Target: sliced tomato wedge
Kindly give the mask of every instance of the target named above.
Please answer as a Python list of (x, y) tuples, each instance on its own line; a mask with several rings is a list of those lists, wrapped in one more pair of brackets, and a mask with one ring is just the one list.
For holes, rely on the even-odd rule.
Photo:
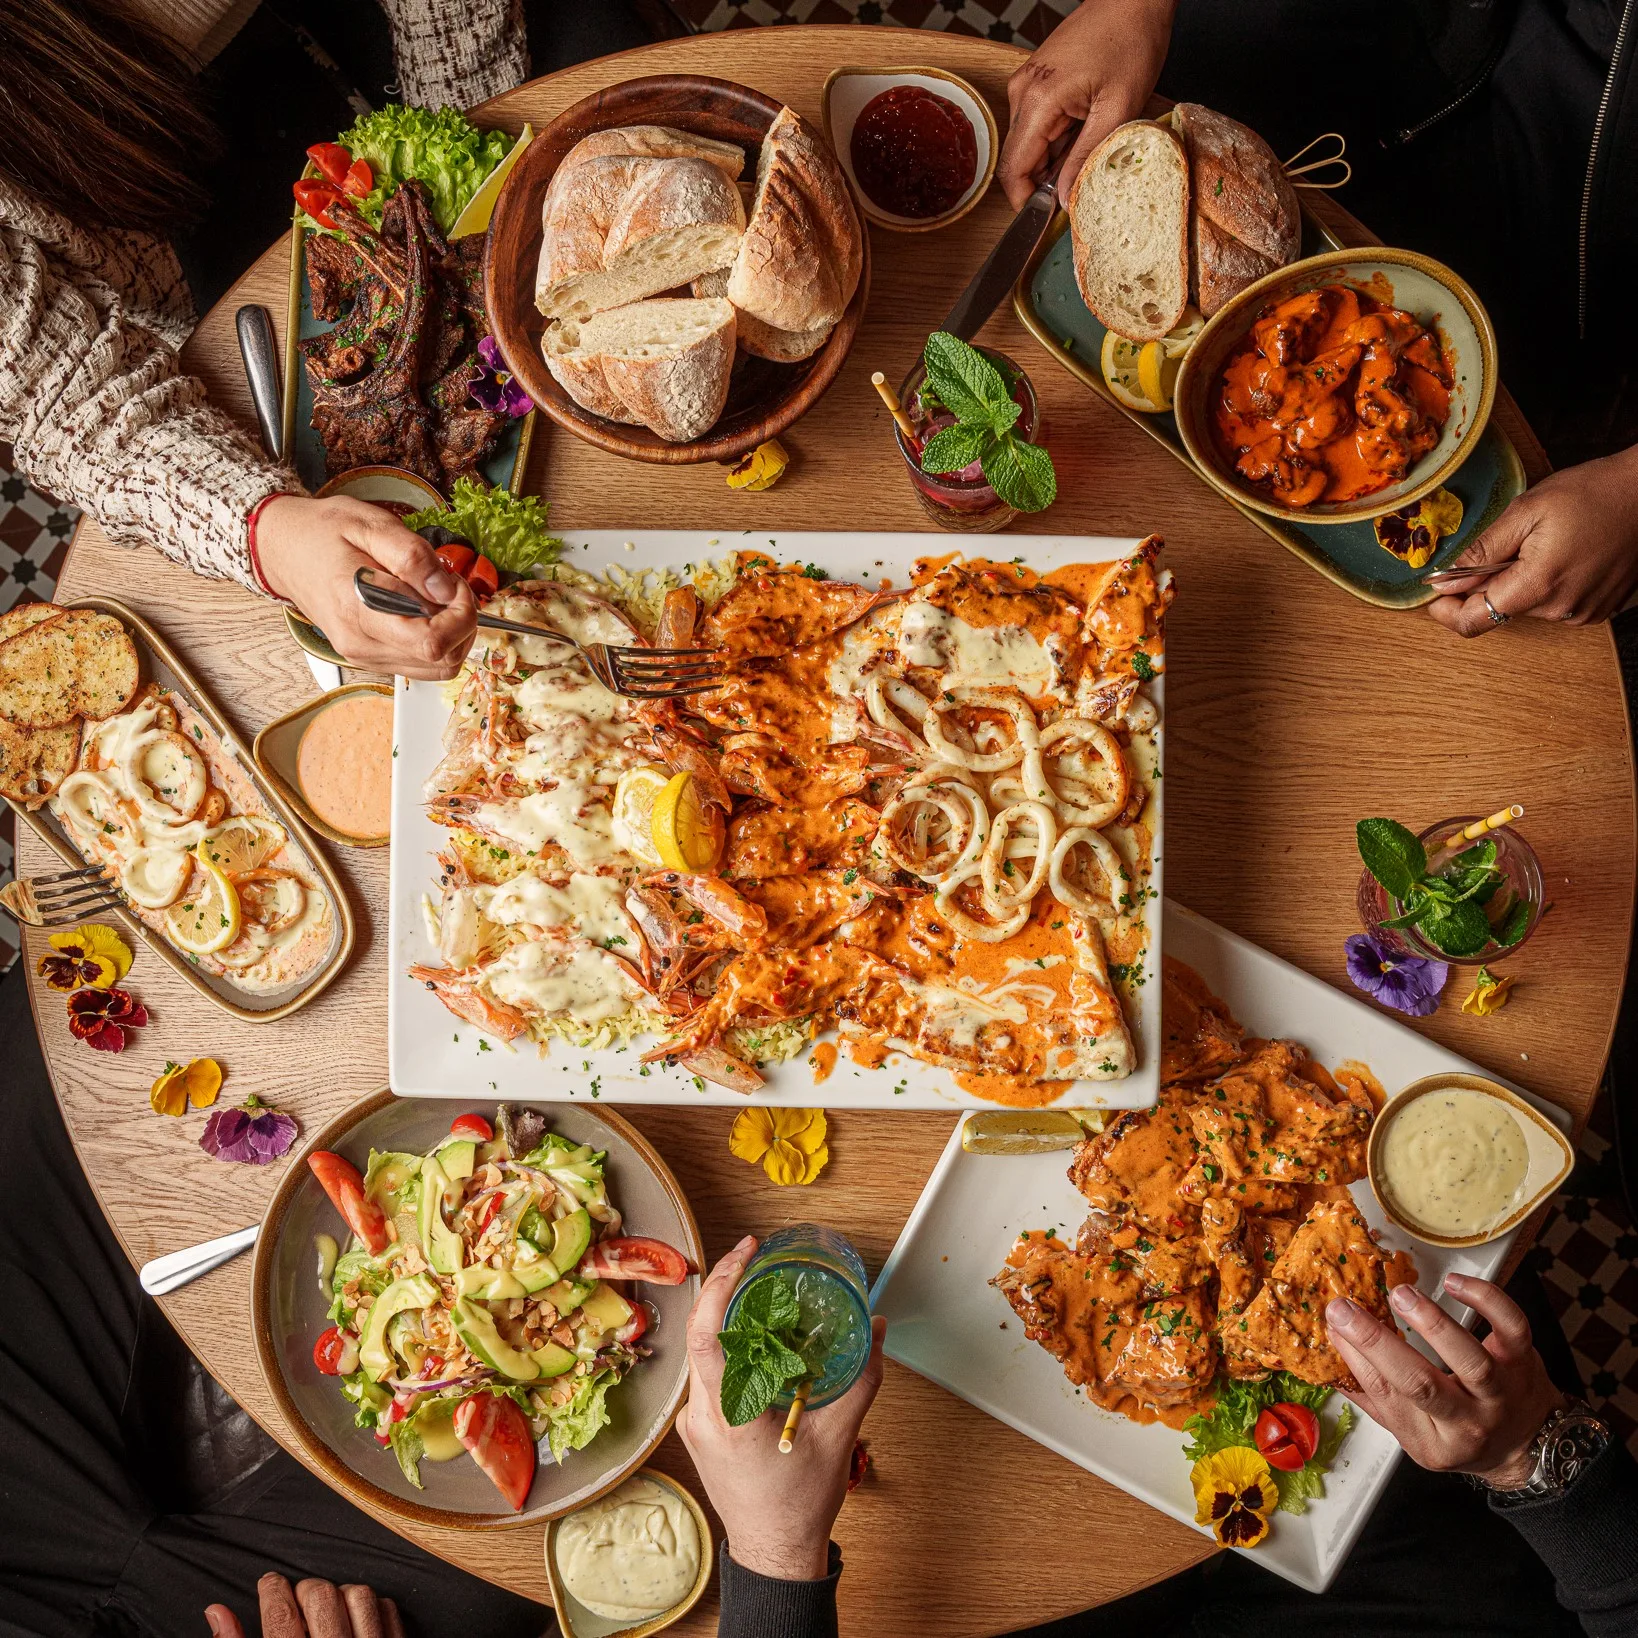
[(689, 1274), (689, 1264), (682, 1254), (664, 1242), (644, 1237), (610, 1238), (594, 1245), (580, 1262), (578, 1272), (584, 1277), (615, 1280), (626, 1279), (671, 1286), (683, 1284)]
[(359, 198), (367, 197), (374, 189), (373, 173), (367, 160), (360, 158), (351, 162), (341, 179), (331, 178), (344, 193)]
[(1304, 1456), (1289, 1436), (1285, 1424), (1270, 1410), (1264, 1410), (1259, 1415), (1254, 1430), (1254, 1438), (1257, 1448), (1273, 1468), (1287, 1472), (1295, 1472), (1304, 1465)]
[(297, 205), (323, 227), (334, 229), (339, 225), (328, 213), (331, 207), (340, 203), (344, 197), (337, 188), (329, 183), (303, 179), (292, 186)]
[(362, 1176), (356, 1167), (339, 1155), (326, 1151), (318, 1151), (308, 1157), (309, 1166), (336, 1209), (372, 1255), (379, 1255), (390, 1243), (387, 1221), (381, 1209), (365, 1195)]
[(632, 1316), (626, 1324), (615, 1331), (614, 1339), (617, 1343), (628, 1345), (635, 1343), (645, 1334), (650, 1327), (651, 1320), (647, 1303), (639, 1301), (631, 1303)]
[[(478, 1142), (490, 1142), (494, 1135), (492, 1124), (481, 1115), (474, 1112), (468, 1112), (456, 1118), (451, 1127), (451, 1132), (453, 1136)], [(446, 551), (454, 548), (439, 548), (440, 557)], [(455, 568), (456, 573), (463, 572)]]
[(497, 1190), (489, 1198), (480, 1212), (476, 1227), (479, 1235), (488, 1227), (500, 1210), (504, 1197), (502, 1192)]
[(480, 601), (494, 593), (498, 588), (498, 572), (493, 560), (479, 554), (466, 572), (465, 577), (473, 592), (475, 599)]
[(354, 162), (351, 152), (340, 144), (331, 142), (313, 144), (306, 150), (307, 156), (321, 175), (331, 184), (340, 186)]
[(339, 1327), (332, 1326), (321, 1334), (315, 1342), (313, 1353), (314, 1366), (323, 1374), (333, 1376), (340, 1374), (339, 1362), (347, 1344)]
[[(450, 542), (435, 548), (435, 554), (447, 569), (455, 575), (465, 578), (472, 567), (477, 555), (471, 547), (459, 542)], [(487, 1127), (488, 1123), (478, 1116), (461, 1116), (452, 1129), (458, 1133), (461, 1129), (461, 1122), (468, 1120), (478, 1122)]]
[(480, 1391), (459, 1403), (452, 1422), (457, 1437), (514, 1511), (522, 1511), (532, 1486), (536, 1465), (536, 1449), (527, 1418), (511, 1399)]
[(1312, 1460), (1317, 1452), (1320, 1440), (1320, 1424), (1316, 1414), (1310, 1407), (1290, 1402), (1279, 1402), (1272, 1406), (1272, 1414), (1282, 1422), (1292, 1443), (1297, 1447), (1305, 1462)]

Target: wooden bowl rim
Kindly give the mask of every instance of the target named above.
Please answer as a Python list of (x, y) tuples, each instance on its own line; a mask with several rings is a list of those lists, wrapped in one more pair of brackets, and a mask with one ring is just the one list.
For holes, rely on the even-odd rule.
[[(1576, 1156), (1570, 1141), (1547, 1116), (1513, 1091), (1485, 1077), (1452, 1070), (1420, 1077), (1387, 1101), (1374, 1119), (1367, 1143), (1367, 1177), (1375, 1198), (1394, 1225), (1421, 1242), (1447, 1249), (1468, 1249), (1487, 1244), (1508, 1234), (1544, 1203), (1570, 1173)], [(1556, 1173), (1490, 1229), (1473, 1235), (1447, 1236), (1434, 1233), (1405, 1214), (1394, 1204), (1392, 1193), (1377, 1183), (1381, 1150), (1393, 1121), (1409, 1103), (1432, 1092), (1452, 1088), (1479, 1092), (1506, 1104), (1518, 1118), (1529, 1120), (1548, 1134), (1560, 1149), (1561, 1163)]]
[[(536, 338), (515, 329), (507, 304), (499, 298), (495, 249), (502, 229), (520, 211), (529, 223), (522, 241), (538, 254), (540, 203), (557, 165), (542, 179), (543, 185), (526, 201), (524, 179), (535, 180), (553, 138), (575, 131), (582, 135), (621, 124), (668, 121), (687, 130), (686, 115), (610, 113), (598, 118), (610, 98), (695, 92), (730, 93), (753, 104), (772, 122), (785, 103), (739, 82), (694, 73), (637, 76), (579, 99), (541, 128), (507, 178), (496, 201), (484, 255), (485, 295), (495, 339), (509, 367), (542, 412), (559, 426), (605, 452), (661, 466), (736, 461), (783, 432), (805, 415), (836, 380), (854, 341), (868, 297), (871, 273), (870, 235), (862, 218), (859, 224), (862, 262), (859, 282), (850, 302), (824, 343), (779, 401), (747, 407), (758, 416), (753, 427), (721, 435), (713, 428), (697, 440), (671, 444), (649, 431), (596, 417), (571, 402), (545, 366)], [(843, 171), (844, 185), (857, 213), (862, 208)], [(530, 262), (527, 272), (532, 292), (534, 267)]]
[[(355, 1472), (308, 1425), (286, 1383), (271, 1329), (271, 1284), (274, 1250), (295, 1190), (308, 1178), (307, 1156), (343, 1141), (362, 1121), (398, 1099), (389, 1087), (367, 1095), (336, 1116), (292, 1155), (266, 1209), (253, 1253), (251, 1308), (252, 1329), (263, 1382), (309, 1464), (333, 1487), (355, 1504), (418, 1523), (474, 1532), (535, 1527), (600, 1498), (644, 1466), (669, 1433), (687, 1395), (688, 1377), (684, 1371), (652, 1439), (593, 1493), (561, 1508), (543, 1506), (512, 1515), (493, 1515), (433, 1507), (394, 1495)], [(653, 1172), (678, 1212), (685, 1230), (686, 1250), (698, 1278), (704, 1278), (704, 1248), (692, 1207), (674, 1174), (646, 1137), (615, 1111), (591, 1105), (575, 1106), (628, 1141)]]
[[(1174, 421), (1189, 457), (1211, 486), (1228, 499), (1287, 522), (1323, 527), (1367, 521), (1410, 504), (1434, 490), (1465, 463), (1489, 423), (1499, 382), (1496, 334), (1487, 309), (1467, 281), (1443, 263), (1420, 252), (1388, 246), (1361, 246), (1336, 249), (1301, 259), (1262, 277), (1230, 300), (1207, 323), (1183, 360), (1174, 394)], [(1460, 437), (1439, 465), (1396, 494), (1392, 487), (1326, 512), (1280, 506), (1227, 477), (1208, 432), (1195, 426), (1195, 411), (1211, 388), (1209, 379), (1197, 387), (1201, 367), (1196, 364), (1225, 331), (1241, 326), (1247, 312), (1271, 298), (1287, 283), (1324, 270), (1347, 267), (1351, 263), (1376, 263), (1412, 269), (1437, 282), (1451, 294), (1473, 325), (1480, 347), (1480, 383), (1478, 400)]]

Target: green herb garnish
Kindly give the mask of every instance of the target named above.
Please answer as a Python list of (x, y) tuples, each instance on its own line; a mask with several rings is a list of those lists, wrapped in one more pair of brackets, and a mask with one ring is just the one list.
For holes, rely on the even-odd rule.
[(1465, 957), (1479, 954), (1491, 943), (1507, 949), (1521, 941), (1530, 925), (1531, 903), (1518, 895), (1496, 867), (1497, 843), (1489, 837), (1453, 856), (1435, 872), (1430, 872), (1424, 844), (1406, 827), (1386, 818), (1367, 818), (1356, 824), (1357, 845), (1366, 869), (1400, 907), (1399, 914), (1379, 924), (1386, 929), (1414, 927), (1433, 948), (1448, 956)]
[(793, 1346), (800, 1317), (800, 1304), (794, 1287), (779, 1272), (771, 1272), (755, 1281), (738, 1305), (731, 1329), (718, 1333), (725, 1357), (719, 1400), (725, 1417), (731, 1426), (743, 1426), (768, 1411), (784, 1388), (810, 1374), (807, 1364)]

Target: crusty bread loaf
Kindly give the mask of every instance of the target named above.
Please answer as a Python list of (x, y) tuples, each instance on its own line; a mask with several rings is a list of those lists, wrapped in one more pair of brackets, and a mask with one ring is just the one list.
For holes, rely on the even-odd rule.
[(1136, 341), (1159, 340), (1178, 324), (1189, 301), (1189, 173), (1183, 146), (1177, 137), (1156, 122), (1138, 119), (1116, 128), (1092, 151), (1068, 196), (1075, 277), (1086, 305), (1108, 329)]
[(593, 132), (570, 149), (558, 166), (551, 185), (555, 188), (568, 171), (589, 159), (608, 156), (628, 156), (658, 158), (692, 158), (705, 160), (717, 166), (731, 180), (738, 180), (744, 170), (745, 154), (738, 145), (663, 126), (642, 125), (618, 127)]
[[(822, 325), (808, 331), (794, 332), (780, 330), (741, 310), (736, 309), (736, 338), (739, 349), (751, 355), (782, 363), (798, 362), (809, 357), (822, 347), (835, 325)], [(730, 275), (727, 269), (707, 273), (691, 282), (691, 293), (697, 297), (724, 296)]]
[(801, 333), (837, 323), (857, 289), (863, 266), (862, 231), (840, 166), (822, 139), (789, 108), (782, 108), (766, 135), (759, 158), (753, 209), (730, 274), (727, 295), (738, 309), (783, 332)]
[(576, 166), (547, 199), (536, 298), (538, 308), (549, 318), (587, 318), (599, 311), (636, 302), (733, 262), (744, 226), (744, 211), (737, 188), (717, 165), (699, 158), (593, 157)]
[[(598, 404), (613, 401), (625, 410), (614, 418), (642, 423), (670, 442), (687, 442), (700, 436), (718, 420), (726, 403), (735, 350), (734, 307), (723, 298), (661, 298), (605, 310), (583, 320), (568, 317), (549, 327), (542, 345), (548, 367), (572, 398), (597, 414), (609, 413)], [(602, 393), (590, 389), (598, 371), (602, 378)]]

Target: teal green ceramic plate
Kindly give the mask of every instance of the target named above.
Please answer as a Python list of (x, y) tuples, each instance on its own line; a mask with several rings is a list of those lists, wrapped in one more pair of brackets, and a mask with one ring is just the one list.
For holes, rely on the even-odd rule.
[[(1415, 570), (1377, 544), (1371, 522), (1304, 527), (1229, 501), (1238, 511), (1323, 575), (1362, 600), (1387, 608), (1415, 608), (1432, 600), (1436, 593), (1421, 581), (1429, 569), (1450, 563), (1527, 485), (1522, 463), (1508, 436), (1492, 422), (1445, 486), (1462, 499), (1464, 514), (1462, 529), (1442, 543), (1432, 563)], [(1103, 382), (1099, 360), (1106, 329), (1084, 305), (1074, 278), (1067, 216), (1061, 212), (1015, 286), (1014, 304), (1020, 318), (1056, 361), (1142, 428), (1206, 482), (1184, 448), (1172, 413), (1142, 414), (1119, 404)], [(1339, 248), (1341, 244), (1305, 213), (1303, 256)]]

